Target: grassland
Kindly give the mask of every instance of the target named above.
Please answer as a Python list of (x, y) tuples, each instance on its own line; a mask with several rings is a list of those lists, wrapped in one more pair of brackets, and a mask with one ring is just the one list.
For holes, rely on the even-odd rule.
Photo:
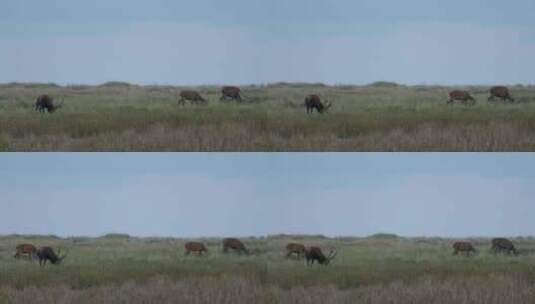
[[(261, 86), (246, 86), (241, 89), (248, 102), (242, 104), (219, 102), (219, 87), (205, 86), (194, 88), (210, 101), (207, 105), (178, 107), (175, 95), (182, 87), (160, 86), (139, 86), (120, 83), (110, 83), (100, 86), (63, 86), (36, 84), (0, 84), (0, 151), (7, 151), (535, 151), (535, 86), (513, 86), (511, 91), (517, 101), (514, 105), (501, 102), (487, 103), (488, 87), (466, 87), (479, 102), (474, 106), (446, 105), (447, 95), (453, 87), (425, 86), (405, 86), (383, 83), (366, 86), (327, 86), (319, 84), (277, 84)], [(57, 97), (64, 96), (65, 106), (53, 115), (40, 115), (32, 109), (37, 96), (45, 93)], [(322, 115), (306, 115), (303, 102), (305, 96), (312, 93), (319, 94), (334, 103), (329, 113)]]
[[(481, 238), (472, 239), (479, 252), (471, 257), (453, 256), (451, 247), (453, 240), (438, 238), (404, 238), (386, 235), (363, 238), (327, 238), (319, 236), (273, 236), (243, 239), (247, 246), (257, 252), (250, 256), (222, 253), (219, 239), (211, 238), (202, 239), (208, 245), (209, 253), (206, 257), (184, 256), (183, 245), (186, 239), (164, 238), (137, 238), (119, 235), (97, 238), (65, 238), (34, 236), (0, 236), (0, 302), (21, 303), (226, 303), (533, 303), (535, 299), (535, 238), (517, 238), (513, 240), (522, 253), (517, 256), (494, 255), (489, 252), (490, 240)], [(330, 266), (306, 267), (303, 261), (284, 258), (284, 245), (290, 241), (296, 241), (311, 245), (319, 245), (325, 249), (336, 248), (339, 254)], [(69, 254), (62, 265), (41, 267), (37, 263), (13, 258), (15, 245), (24, 241), (40, 245), (49, 245), (67, 250)]]

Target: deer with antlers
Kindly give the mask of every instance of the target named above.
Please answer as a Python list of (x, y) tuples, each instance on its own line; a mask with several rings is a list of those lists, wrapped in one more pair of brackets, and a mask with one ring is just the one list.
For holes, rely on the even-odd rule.
[(338, 251), (332, 250), (331, 250), (329, 254), (325, 256), (322, 251), (321, 248), (312, 246), (313, 247), (308, 248), (305, 252), (306, 261), (307, 265), (313, 265), (315, 261), (316, 261), (320, 264), (325, 266), (330, 264), (329, 263), (336, 257)]
[(47, 246), (38, 249), (36, 253), (39, 259), (39, 263), (41, 266), (45, 266), (47, 262), (48, 261), (49, 261), (54, 265), (58, 265), (64, 260), (67, 255), (68, 254), (61, 255), (61, 251), (60, 253), (59, 249), (57, 255), (52, 248)]
[(316, 109), (318, 113), (323, 113), (327, 111), (332, 105), (329, 101), (325, 101), (325, 103), (322, 102), (320, 97), (317, 95), (310, 95), (305, 98), (305, 106), (308, 114), (309, 113), (313, 113), (314, 109)]
[(46, 110), (48, 113), (52, 113), (63, 106), (63, 101), (59, 104), (54, 104), (54, 102), (53, 98), (48, 95), (42, 95), (37, 98), (37, 99), (35, 103), (35, 110), (44, 113)]

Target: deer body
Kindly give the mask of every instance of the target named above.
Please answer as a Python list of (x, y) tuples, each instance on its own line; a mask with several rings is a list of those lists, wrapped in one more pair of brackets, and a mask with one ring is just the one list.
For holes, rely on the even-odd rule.
[(67, 255), (60, 256), (59, 250), (57, 255), (52, 248), (47, 246), (44, 247), (42, 247), (37, 250), (37, 255), (39, 259), (39, 264), (44, 267), (49, 260), (52, 264), (57, 265), (61, 263)]

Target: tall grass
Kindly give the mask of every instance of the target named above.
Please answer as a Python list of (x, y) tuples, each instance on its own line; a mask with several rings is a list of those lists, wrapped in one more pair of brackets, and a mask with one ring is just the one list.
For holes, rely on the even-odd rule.
[[(242, 88), (247, 100), (254, 101), (242, 104), (219, 102), (219, 88), (207, 86), (195, 88), (211, 102), (206, 106), (191, 106), (179, 107), (174, 96), (182, 88), (166, 86), (139, 86), (115, 83), (99, 86), (46, 86), (6, 85), (0, 86), (0, 149), (14, 151), (206, 151), (461, 151), (526, 151), (535, 149), (535, 89), (531, 87), (515, 87), (511, 90), (519, 102), (514, 104), (490, 103), (486, 101), (488, 87), (469, 87), (479, 102), (473, 107), (446, 105), (447, 92), (453, 88), (425, 86), (410, 87), (379, 84), (368, 86), (339, 86), (283, 84), (264, 86), (251, 86)], [(33, 102), (36, 96), (43, 93), (65, 99), (65, 107), (52, 115), (41, 115), (33, 110)], [(303, 105), (304, 96), (315, 92), (335, 104), (329, 113), (322, 115), (306, 115)]]
[[(214, 238), (201, 239), (209, 249), (208, 257), (184, 256), (183, 244), (189, 240), (169, 238), (138, 238), (117, 234), (98, 238), (79, 237), (64, 239), (52, 237), (20, 236), (0, 237), (0, 298), (17, 303), (49, 303), (130, 302), (135, 303), (183, 301), (197, 303), (221, 302), (226, 303), (324, 303), (328, 299), (335, 299), (339, 302), (388, 303), (449, 303), (459, 301), (463, 303), (529, 303), (535, 297), (535, 240), (522, 238), (512, 239), (523, 254), (517, 256), (495, 255), (490, 253), (490, 239), (471, 239), (480, 253), (471, 257), (453, 256), (451, 246), (454, 240), (434, 238), (406, 238), (380, 235), (368, 238), (338, 238), (283, 236), (243, 239), (246, 245), (259, 253), (251, 256), (221, 253), (220, 239)], [(38, 263), (13, 259), (14, 247), (20, 242), (30, 242), (39, 245), (48, 245), (68, 251), (68, 256), (61, 266), (39, 267)], [(326, 250), (334, 247), (340, 253), (330, 266), (307, 267), (303, 261), (285, 258), (284, 245), (291, 241), (320, 246)]]
[(294, 287), (287, 289), (263, 284), (257, 280), (243, 277), (207, 278), (174, 281), (166, 277), (159, 276), (144, 282), (129, 281), (124, 283), (83, 289), (73, 289), (64, 285), (47, 288), (31, 287), (20, 290), (13, 288), (0, 288), (0, 296), (12, 303), (185, 303), (311, 303), (399, 303), (432, 304), (469, 303), (479, 304), (530, 303), (535, 302), (535, 290), (532, 279), (520, 276), (508, 275), (500, 275), (489, 277), (477, 277), (442, 280), (430, 277), (424, 277), (416, 282), (407, 284), (401, 281), (358, 288), (342, 289), (332, 285), (309, 287)]

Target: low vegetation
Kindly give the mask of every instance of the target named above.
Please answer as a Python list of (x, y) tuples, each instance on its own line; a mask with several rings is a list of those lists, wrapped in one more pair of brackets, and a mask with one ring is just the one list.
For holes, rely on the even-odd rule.
[[(64, 87), (51, 84), (12, 84), (0, 85), (0, 150), (7, 151), (334, 151), (535, 151), (535, 86), (515, 86), (509, 87), (515, 103), (499, 101), (488, 102), (489, 87), (471, 87), (407, 86), (381, 82), (366, 86), (277, 83), (263, 86), (245, 86), (240, 89), (243, 102), (220, 101), (221, 94), (219, 86), (201, 86), (193, 88), (165, 86), (139, 86), (125, 83), (112, 82), (99, 86), (72, 85)], [(37, 96), (47, 94), (65, 102), (63, 107), (52, 114), (40, 114), (33, 109)], [(311, 94), (316, 94), (331, 102), (332, 106), (326, 113), (305, 115), (304, 99)], [(467, 90), (478, 102), (473, 106), (458, 104), (447, 105), (448, 93), (457, 89)], [(195, 90), (209, 102), (195, 105), (178, 106), (177, 95), (181, 90)]]
[[(495, 254), (491, 253), (491, 240), (480, 238), (469, 239), (478, 252), (469, 256), (453, 255), (452, 244), (457, 240), (437, 238), (406, 238), (402, 237), (336, 238), (279, 235), (257, 238), (241, 238), (245, 245), (256, 254), (222, 253), (222, 239), (212, 238), (198, 239), (208, 247), (208, 253), (202, 256), (185, 254), (184, 244), (193, 240), (169, 238), (106, 237), (98, 238), (76, 237), (66, 239), (31, 236), (0, 236), (0, 302), (19, 303), (84, 303), (105, 302), (142, 303), (177, 302), (200, 303), (400, 303), (531, 303), (535, 301), (535, 238), (512, 238), (519, 251), (519, 255)], [(48, 246), (70, 252), (62, 264), (40, 267), (37, 262), (13, 258), (18, 243), (33, 243), (38, 246)], [(336, 249), (338, 254), (329, 265), (306, 266), (304, 259), (286, 258), (286, 244), (295, 241), (311, 246), (318, 246), (325, 251)]]

